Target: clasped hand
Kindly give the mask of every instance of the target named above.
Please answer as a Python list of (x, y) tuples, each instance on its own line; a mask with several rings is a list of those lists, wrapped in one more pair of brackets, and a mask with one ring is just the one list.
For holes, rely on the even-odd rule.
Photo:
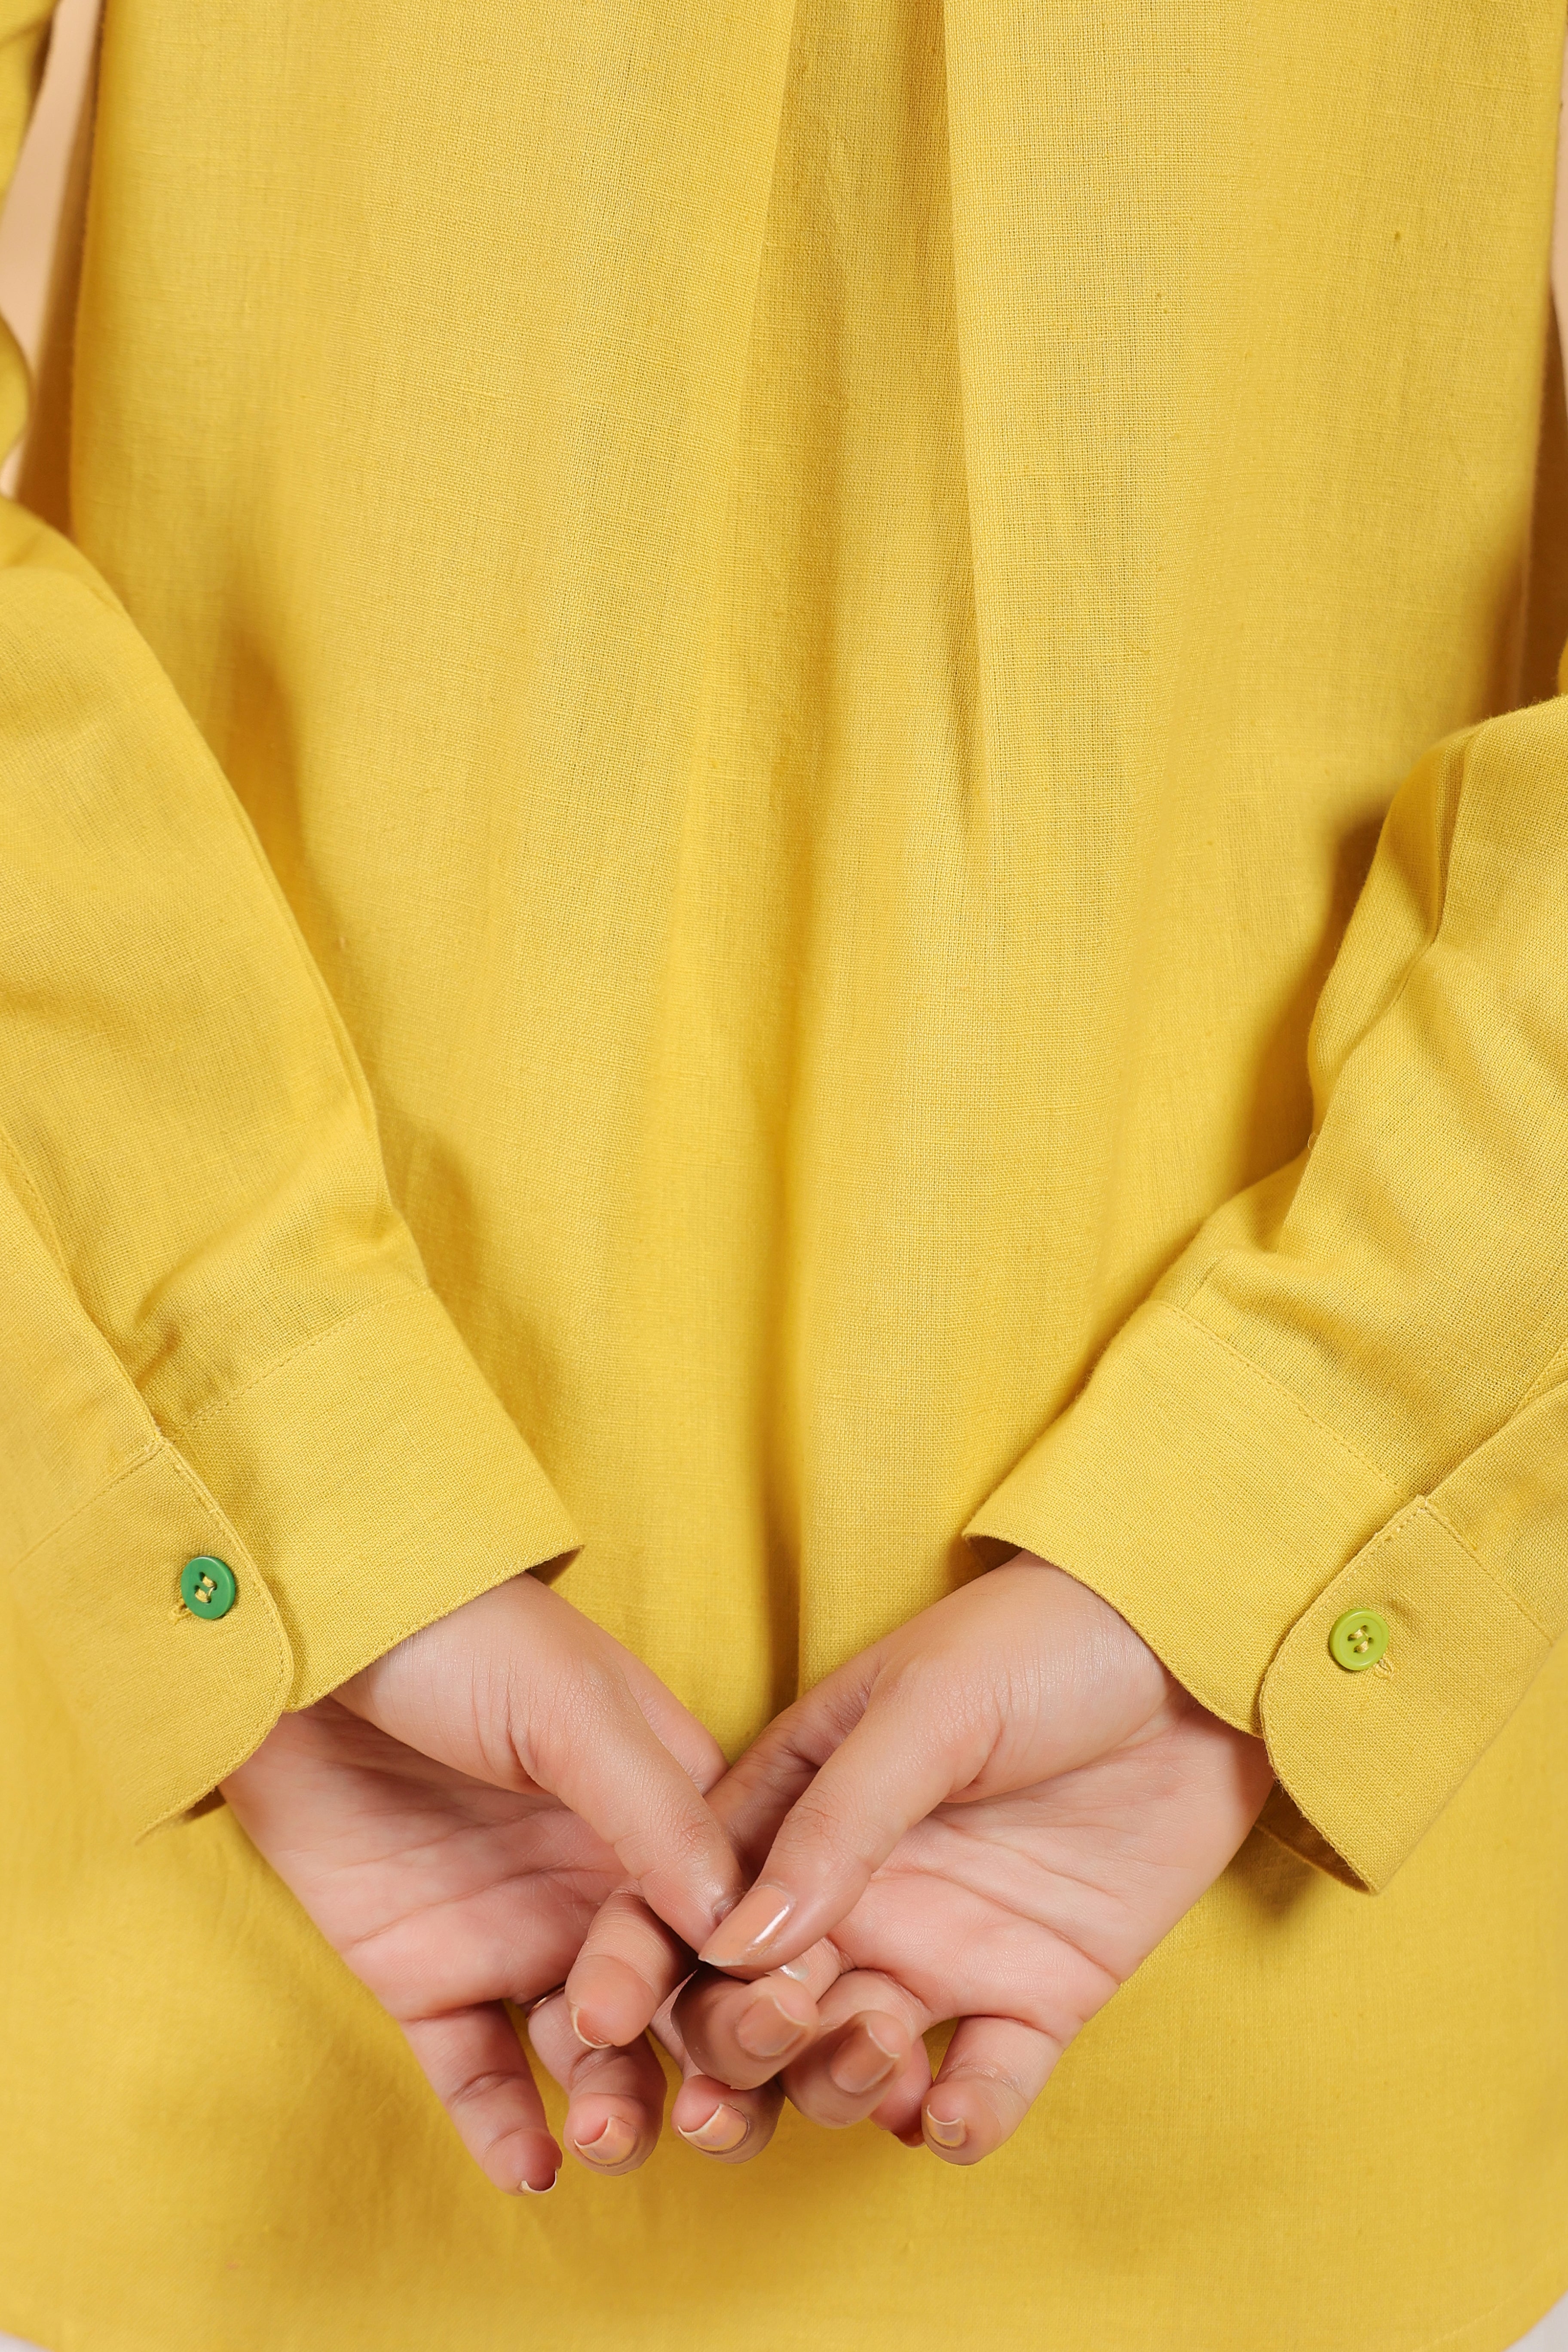
[[(679, 2065), (673, 2126), (715, 2160), (743, 2161), (767, 2144), (784, 2096), (819, 2124), (874, 2123), (952, 2163), (980, 2160), (1016, 2130), (1063, 2049), (1223, 1870), (1256, 1820), (1272, 1779), (1261, 1743), (1203, 1711), (1114, 1610), (1058, 1570), (1021, 1553), (854, 1658), (779, 1717), (730, 1771), (710, 1736), (638, 1660), (550, 1589), (525, 1575), (405, 1641), (319, 1706), (283, 1718), (224, 1789), (237, 1819), (329, 1941), (397, 2021), (470, 2152), (498, 2188), (538, 2191), (552, 2186), (561, 2159), (508, 2004), (526, 2011), (532, 2049), (568, 2095), (566, 2146), (602, 2173), (635, 2169), (658, 2141), (667, 2087), (650, 2032)], [(933, 2084), (923, 2033), (957, 2021)]]

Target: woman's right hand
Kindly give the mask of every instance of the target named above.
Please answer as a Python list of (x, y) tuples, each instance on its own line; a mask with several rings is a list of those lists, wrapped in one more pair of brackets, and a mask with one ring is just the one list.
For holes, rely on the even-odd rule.
[[(731, 1844), (702, 1798), (724, 1770), (717, 1743), (639, 1661), (548, 1587), (522, 1575), (414, 1634), (316, 1706), (281, 1718), (256, 1753), (223, 1784), (235, 1816), (334, 1948), (395, 2019), (470, 2152), (499, 2188), (541, 2191), (552, 2185), (561, 2158), (505, 2002), (529, 2006), (563, 1983), (594, 1915), (615, 1888), (634, 1889), (688, 1946), (701, 1944), (742, 1885)], [(641, 2038), (625, 2050), (594, 2048), (575, 2036), (563, 1999), (537, 2011), (531, 2038), (573, 2099), (570, 2146), (597, 2170), (620, 2173), (640, 2162), (658, 2135), (666, 2084), (657, 2058)], [(771, 2131), (779, 2095), (765, 2087), (745, 2105), (751, 2145)]]
[[(774, 2077), (805, 2116), (834, 2128), (868, 2117), (952, 2165), (979, 2162), (1016, 2130), (1068, 2042), (1207, 1890), (1248, 1834), (1273, 1781), (1265, 1743), (1204, 1711), (1109, 1603), (1046, 1561), (1021, 1553), (921, 1613), (829, 1675), (778, 1717), (713, 1791), (713, 1804), (757, 1881), (704, 1950), (700, 1969), (633, 1896), (618, 1895), (594, 1926), (567, 1985), (592, 2031), (629, 2034), (684, 1979), (672, 2016), (693, 2074), (676, 2099), (676, 2124), (741, 2101)], [(934, 2086), (921, 2035), (950, 2021), (956, 2026)]]

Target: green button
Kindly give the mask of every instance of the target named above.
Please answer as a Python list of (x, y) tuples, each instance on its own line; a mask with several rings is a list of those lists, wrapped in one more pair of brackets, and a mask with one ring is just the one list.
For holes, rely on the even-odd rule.
[(1373, 1610), (1363, 1608), (1343, 1613), (1335, 1622), (1330, 1634), (1329, 1648), (1337, 1664), (1349, 1672), (1360, 1672), (1377, 1664), (1387, 1649), (1391, 1633), (1384, 1619)]
[(227, 1564), (215, 1556), (199, 1555), (188, 1559), (182, 1570), (179, 1580), (180, 1594), (187, 1608), (195, 1614), (207, 1620), (222, 1619), (233, 1606), (237, 1593), (237, 1579)]

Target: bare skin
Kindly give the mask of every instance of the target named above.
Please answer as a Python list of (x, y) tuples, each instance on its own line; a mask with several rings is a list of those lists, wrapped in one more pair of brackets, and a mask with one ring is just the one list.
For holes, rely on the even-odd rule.
[[(553, 2185), (561, 2158), (506, 2003), (530, 2004), (562, 1983), (596, 1911), (616, 1887), (635, 1888), (687, 1937), (700, 1941), (741, 1890), (734, 1852), (700, 1795), (724, 1770), (713, 1739), (637, 1659), (537, 1580), (524, 1576), (478, 1599), (400, 1645), (319, 1706), (282, 1718), (255, 1755), (223, 1784), (235, 1815), (324, 1936), (396, 2020), (470, 2153), (500, 2189), (539, 2192)], [(559, 1999), (534, 2011), (533, 2036), (575, 2099), (574, 2150), (599, 2169), (624, 2170), (646, 2155), (660, 2127), (664, 2075), (646, 2042), (626, 2054), (585, 2049)], [(771, 2088), (743, 2101), (748, 2132), (761, 2144), (779, 2106)]]
[[(540, 2191), (552, 2184), (561, 2158), (506, 2003), (529, 2006), (532, 2049), (569, 2095), (565, 2145), (595, 2170), (634, 2170), (658, 2141), (666, 2092), (648, 2026), (683, 2071), (670, 2120), (689, 2144), (720, 2161), (744, 2161), (768, 2143), (784, 2094), (825, 2126), (872, 2119), (951, 2162), (976, 2162), (1015, 2130), (1063, 2048), (1221, 1871), (1250, 1827), (1270, 1782), (1261, 1744), (1197, 1708), (1114, 1611), (1059, 1571), (1021, 1555), (854, 1659), (776, 1720), (728, 1775), (714, 1742), (654, 1675), (557, 1595), (525, 1576), (411, 1638), (320, 1706), (283, 1720), (225, 1789), (238, 1819), (329, 1940), (395, 2018), (468, 2147), (498, 2188)], [(933, 2091), (921, 2032), (960, 2020)]]
[[(712, 1795), (757, 1884), (710, 1941), (674, 2011), (686, 2051), (710, 2081), (742, 2094), (776, 2074), (802, 2112), (830, 2127), (872, 2119), (952, 2163), (978, 2162), (1015, 2131), (1067, 2044), (1216, 1878), (1250, 1830), (1272, 1780), (1262, 1743), (1208, 1715), (1176, 1685), (1138, 1635), (1098, 1597), (1047, 1564), (1022, 1554), (854, 1659), (775, 1721)], [(627, 2040), (690, 1966), (689, 1956), (634, 1896), (612, 1897), (567, 1980), (582, 2031)], [(959, 2020), (933, 2090), (921, 2034)]]

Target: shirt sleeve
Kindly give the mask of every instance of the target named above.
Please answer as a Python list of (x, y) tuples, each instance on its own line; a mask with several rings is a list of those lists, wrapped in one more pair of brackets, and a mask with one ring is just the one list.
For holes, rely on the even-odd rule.
[[(565, 1509), (427, 1283), (414, 1240), (389, 1196), (369, 1092), (349, 1040), (240, 805), (156, 661), (104, 583), (66, 541), (8, 501), (0, 502), (0, 1564), (107, 1790), (137, 1832), (184, 1811), (256, 1747), (282, 1710), (308, 1705), (410, 1632), (499, 1581), (568, 1552), (578, 1540)], [(0, 7), (0, 153), (14, 158), (36, 70), (39, 12)], [(223, 1615), (195, 1615), (180, 1598), (181, 1567), (200, 1553), (228, 1563), (237, 1594)], [(26, 372), (8, 337), (0, 358), (0, 440), (13, 441), (23, 420)]]
[[(1561, 1633), (1568, 1602), (1568, 700), (1558, 698), (1462, 732), (1428, 753), (1400, 789), (1310, 1032), (1313, 1132), (1298, 1160), (1218, 1210), (1106, 1350), (1083, 1390), (984, 1505), (968, 1531), (981, 1549), (1024, 1547), (1058, 1563), (1115, 1605), (1205, 1706), (1267, 1739), (1279, 1785), (1267, 1823), (1309, 1858), (1372, 1890), (1389, 1879), (1506, 1723)], [(1366, 1671), (1340, 1665), (1329, 1637), (1342, 1615), (1374, 1610), (1390, 1631), (1386, 1654)]]

